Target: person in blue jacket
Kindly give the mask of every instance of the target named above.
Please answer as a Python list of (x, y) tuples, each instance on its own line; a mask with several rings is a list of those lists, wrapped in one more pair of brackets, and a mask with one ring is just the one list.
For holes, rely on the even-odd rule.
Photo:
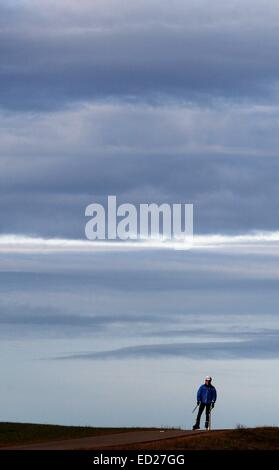
[(200, 429), (200, 421), (202, 413), (206, 408), (206, 415), (205, 428), (208, 429), (209, 427), (210, 414), (211, 410), (214, 406), (217, 398), (217, 393), (215, 388), (212, 384), (212, 377), (208, 376), (205, 379), (205, 383), (199, 387), (197, 394), (197, 405), (199, 408), (197, 417), (196, 422), (193, 427), (193, 430)]

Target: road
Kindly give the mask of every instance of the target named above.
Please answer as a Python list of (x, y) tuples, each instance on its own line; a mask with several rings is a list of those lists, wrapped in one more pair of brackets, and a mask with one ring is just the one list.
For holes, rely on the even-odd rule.
[(174, 438), (193, 435), (205, 431), (200, 431), (170, 430), (146, 430), (144, 431), (137, 431), (106, 435), (74, 439), (61, 440), (57, 441), (51, 441), (39, 443), (19, 445), (15, 446), (3, 447), (0, 450), (102, 450), (107, 447), (131, 444), (137, 444), (161, 440), (164, 439)]

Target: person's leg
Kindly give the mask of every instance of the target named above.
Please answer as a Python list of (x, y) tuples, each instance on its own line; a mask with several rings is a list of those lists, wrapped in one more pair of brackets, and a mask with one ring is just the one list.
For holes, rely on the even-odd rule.
[(195, 429), (198, 429), (200, 425), (200, 422), (201, 416), (204, 410), (205, 406), (205, 404), (201, 403), (199, 407), (198, 414), (196, 420), (196, 424), (194, 426)]
[(210, 416), (211, 408), (211, 404), (207, 404), (206, 407), (206, 416), (205, 427), (207, 430), (209, 426)]

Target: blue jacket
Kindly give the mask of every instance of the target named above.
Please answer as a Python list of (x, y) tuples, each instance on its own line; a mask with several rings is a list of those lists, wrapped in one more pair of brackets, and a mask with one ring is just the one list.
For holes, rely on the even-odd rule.
[(197, 401), (199, 401), (205, 404), (209, 404), (216, 401), (217, 397), (217, 393), (215, 388), (212, 384), (208, 386), (204, 384), (200, 386), (197, 393)]

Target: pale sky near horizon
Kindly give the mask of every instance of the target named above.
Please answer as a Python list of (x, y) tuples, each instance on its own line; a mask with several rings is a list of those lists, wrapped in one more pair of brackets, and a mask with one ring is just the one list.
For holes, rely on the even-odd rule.
[[(274, 0), (231, 0), (165, 1), (83, 0), (0, 1), (0, 304), (1, 420), (113, 426), (191, 426), (196, 389), (208, 374), (213, 376), (219, 395), (213, 421), (215, 426), (279, 424), (279, 405), (277, 401), (279, 349), (278, 282), (279, 229), (278, 164), (279, 87), (278, 38), (279, 4)], [(194, 249), (184, 251), (174, 246), (100, 246), (98, 250), (89, 248), (84, 233), (86, 206), (92, 202), (105, 203), (108, 195), (116, 195), (119, 203), (194, 203)]]
[(195, 394), (205, 375), (211, 374), (218, 390), (218, 404), (214, 413), (214, 426), (219, 427), (233, 427), (238, 423), (249, 425), (276, 424), (279, 417), (279, 408), (276, 403), (279, 325), (277, 312), (278, 302), (278, 267), (273, 255), (235, 253), (159, 250), (146, 249), (140, 252), (132, 251), (85, 253), (16, 253), (2, 254), (2, 266), (0, 275), (1, 305), (1, 373), (0, 394), (5, 405), (1, 412), (1, 419), (7, 421), (28, 421), (107, 426), (191, 426), (193, 417), (191, 412), (196, 399)]

